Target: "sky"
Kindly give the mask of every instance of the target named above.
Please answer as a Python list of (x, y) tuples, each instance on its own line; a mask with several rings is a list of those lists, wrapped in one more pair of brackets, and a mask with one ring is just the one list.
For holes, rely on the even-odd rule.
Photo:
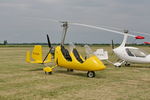
[[(61, 40), (62, 28), (60, 23), (49, 20), (47, 19), (53, 19), (61, 21), (66, 21), (86, 24), (100, 26), (105, 26), (116, 27), (120, 29), (120, 30), (127, 29), (130, 31), (134, 31), (150, 33), (150, 10), (149, 12), (150, 6), (150, 0), (0, 0), (0, 40), (1, 44), (5, 39), (10, 43), (23, 43), (42, 42), (46, 43), (46, 34), (50, 34), (51, 42), (55, 43), (59, 43)], [(78, 26), (69, 25), (65, 43), (75, 42), (82, 43), (111, 43), (111, 40), (114, 40), (115, 43), (121, 43), (123, 36), (113, 33), (94, 29)], [(136, 42), (141, 43), (145, 42), (150, 42), (150, 36), (142, 35), (146, 36), (146, 40), (136, 40)], [(135, 42), (135, 39), (129, 38), (129, 43)], [(136, 34), (141, 35), (143, 34)]]

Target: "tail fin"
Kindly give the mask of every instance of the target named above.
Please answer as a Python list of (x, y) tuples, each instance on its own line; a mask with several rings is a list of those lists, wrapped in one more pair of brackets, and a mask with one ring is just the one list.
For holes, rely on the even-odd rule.
[(43, 62), (42, 55), (42, 46), (40, 45), (35, 45), (33, 50), (32, 53), (32, 59), (35, 61), (31, 61), (30, 58), (30, 53), (31, 52), (27, 51), (26, 56), (26, 62), (31, 63), (49, 63), (51, 61), (51, 57), (50, 53), (49, 56), (47, 60)]
[(33, 50), (32, 53), (32, 58), (36, 61), (41, 61), (42, 63), (42, 46), (40, 45), (35, 45)]
[(31, 59), (30, 61), (30, 51), (27, 51), (26, 54), (26, 62), (30, 63)]

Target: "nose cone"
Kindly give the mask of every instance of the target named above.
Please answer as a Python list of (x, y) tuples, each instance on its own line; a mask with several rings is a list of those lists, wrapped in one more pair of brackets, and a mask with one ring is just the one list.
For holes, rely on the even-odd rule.
[(95, 56), (93, 56), (89, 58), (84, 62), (84, 66), (87, 66), (85, 68), (86, 72), (87, 70), (90, 71), (99, 71), (105, 69), (106, 67), (101, 60), (100, 60)]
[(94, 60), (95, 68), (97, 68), (97, 70), (102, 70), (106, 69), (106, 67), (101, 60), (99, 60), (96, 56), (95, 58), (95, 62)]
[(106, 67), (102, 62), (102, 61), (99, 60), (99, 64), (97, 65), (99, 69), (99, 70), (103, 70), (107, 68)]
[(101, 70), (106, 69), (106, 67), (103, 63), (103, 65), (101, 65)]

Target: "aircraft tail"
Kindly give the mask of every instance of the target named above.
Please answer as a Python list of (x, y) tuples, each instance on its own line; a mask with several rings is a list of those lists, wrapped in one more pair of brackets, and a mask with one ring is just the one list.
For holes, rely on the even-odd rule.
[[(35, 45), (33, 50), (31, 55), (29, 50), (28, 52), (27, 50), (26, 57), (26, 62), (31, 63), (47, 63), (51, 62), (51, 54), (48, 55), (47, 60), (43, 62), (42, 55), (42, 46), (40, 45)], [(33, 60), (34, 61), (31, 61), (31, 57)]]

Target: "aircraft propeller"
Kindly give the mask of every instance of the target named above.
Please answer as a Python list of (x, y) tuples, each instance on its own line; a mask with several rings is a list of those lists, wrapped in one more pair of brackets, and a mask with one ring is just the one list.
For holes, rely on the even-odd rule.
[(111, 44), (112, 48), (113, 50), (115, 48), (113, 39), (112, 42), (112, 46)]
[(50, 39), (48, 33), (47, 35), (47, 40), (49, 49), (50, 47), (49, 51), (43, 60), (43, 64), (44, 62), (47, 58), (50, 52), (51, 54), (52, 52), (53, 47), (51, 45)]
[(49, 48), (51, 48), (51, 44), (48, 33), (47, 35), (47, 39)]

